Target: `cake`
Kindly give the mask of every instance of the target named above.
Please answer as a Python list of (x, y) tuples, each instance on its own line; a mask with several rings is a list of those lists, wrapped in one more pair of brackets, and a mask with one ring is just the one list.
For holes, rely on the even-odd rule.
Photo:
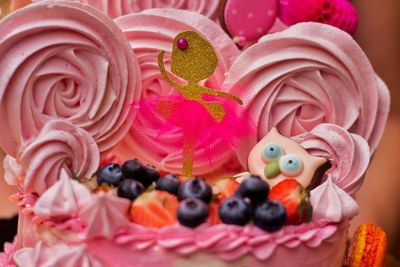
[[(338, 8), (324, 6), (326, 23), (301, 22), (291, 14), (300, 7), (293, 1), (281, 1), (282, 18), (290, 27), (273, 28), (274, 21), (256, 19), (269, 30), (240, 32), (230, 18), (240, 3), (224, 0), (223, 16), (218, 20), (215, 1), (174, 1), (166, 8), (159, 2), (133, 1), (82, 1), (38, 1), (12, 13), (0, 21), (0, 121), (4, 124), (0, 136), (0, 145), (7, 155), (3, 161), (6, 182), (16, 187), (16, 194), (10, 197), (20, 209), (18, 231), (14, 244), (5, 244), (5, 251), (0, 257), (0, 266), (243, 266), (300, 266), (308, 267), (327, 266), (377, 266), (383, 262), (386, 238), (376, 226), (362, 225), (350, 250), (348, 244), (349, 223), (359, 210), (354, 197), (362, 185), (365, 172), (382, 136), (389, 110), (389, 94), (384, 82), (377, 76), (363, 51), (346, 31), (353, 33), (357, 24), (353, 7), (345, 0), (327, 1)], [(275, 2), (271, 16), (279, 16)]]

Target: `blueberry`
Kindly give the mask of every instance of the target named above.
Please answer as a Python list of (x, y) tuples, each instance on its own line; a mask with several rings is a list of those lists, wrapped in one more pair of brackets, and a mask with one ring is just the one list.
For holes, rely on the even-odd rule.
[(254, 207), (261, 203), (263, 203), (267, 198), (269, 191), (269, 187), (267, 183), (258, 176), (254, 175), (251, 175), (251, 176), (243, 181), (238, 189), (235, 195), (242, 198), (249, 198)]
[(220, 205), (219, 210), (219, 216), (222, 222), (226, 224), (231, 224), (243, 226), (247, 224), (251, 220), (252, 214), (252, 208), (250, 203), (244, 199), (236, 197), (234, 197), (226, 200)]
[(144, 192), (144, 186), (139, 182), (131, 179), (127, 179), (122, 182), (121, 183), (118, 188), (118, 192), (117, 193), (119, 197), (126, 198), (132, 200), (136, 199), (136, 198)]
[(177, 213), (177, 217), (180, 224), (192, 228), (194, 228), (205, 222), (208, 219), (209, 209), (206, 203), (199, 199), (193, 198), (188, 198), (180, 202)]
[(106, 184), (114, 186), (118, 186), (122, 181), (124, 179), (120, 165), (115, 163), (112, 163), (105, 166), (98, 170), (97, 175), (97, 185)]
[(196, 178), (185, 181), (179, 188), (178, 193), (178, 198), (179, 200), (183, 200), (187, 198), (196, 198), (200, 199), (206, 203), (210, 203), (212, 198), (212, 190), (210, 186), (203, 179), (199, 178)]
[(155, 166), (147, 164), (146, 169), (147, 175), (152, 182), (156, 182), (160, 177), (160, 173), (156, 170)]
[(280, 202), (272, 200), (273, 201), (266, 201), (256, 208), (253, 219), (255, 225), (264, 230), (270, 232), (276, 231), (282, 228), (286, 221), (287, 217), (286, 210), (284, 206)]
[(133, 160), (129, 160), (123, 163), (122, 168), (122, 172), (125, 178), (128, 179), (133, 179), (140, 182), (146, 188), (151, 185), (153, 181), (150, 179), (148, 174), (147, 169), (139, 160), (135, 159)]
[(165, 191), (175, 195), (178, 195), (178, 191), (180, 186), (180, 184), (179, 180), (177, 176), (172, 174), (169, 174), (160, 179), (156, 182), (156, 189), (159, 190)]

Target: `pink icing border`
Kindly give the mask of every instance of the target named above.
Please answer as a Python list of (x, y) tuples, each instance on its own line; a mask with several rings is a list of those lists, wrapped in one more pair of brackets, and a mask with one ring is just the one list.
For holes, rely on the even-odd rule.
[(311, 248), (315, 248), (319, 246), (324, 242), (335, 242), (335, 232), (348, 226), (348, 222), (334, 223), (320, 221), (296, 226), (286, 226), (280, 231), (273, 233), (268, 233), (261, 230), (252, 224), (242, 227), (231, 225), (220, 224), (216, 225), (204, 225), (193, 230), (179, 225), (166, 227), (161, 229), (147, 228), (134, 224), (130, 224), (129, 228), (122, 230), (116, 234), (113, 241), (118, 245), (123, 246), (129, 246), (131, 249), (144, 252), (151, 249), (160, 248), (164, 250), (172, 251), (182, 256), (186, 256), (201, 252), (213, 253), (217, 254), (220, 259), (226, 261), (234, 261), (246, 255), (251, 255), (258, 260), (264, 261), (270, 258), (278, 247), (293, 248), (303, 245)]

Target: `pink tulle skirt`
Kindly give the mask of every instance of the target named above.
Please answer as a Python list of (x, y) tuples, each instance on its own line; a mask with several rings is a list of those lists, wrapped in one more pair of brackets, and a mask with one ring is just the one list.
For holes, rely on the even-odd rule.
[[(161, 139), (159, 144), (163, 144), (162, 140), (172, 134), (182, 136), (180, 144), (175, 144), (184, 149), (188, 144), (195, 147), (199, 144), (210, 144), (221, 143), (227, 149), (236, 147), (240, 138), (248, 136), (253, 133), (255, 128), (250, 119), (244, 116), (242, 106), (230, 99), (219, 97), (204, 97), (205, 102), (211, 102), (216, 101), (221, 103), (225, 111), (225, 115), (219, 123), (200, 102), (189, 100), (180, 95), (172, 95), (174, 96), (154, 97), (141, 101), (139, 112), (153, 113), (154, 118), (165, 122), (159, 130), (157, 138)], [(211, 150), (207, 154), (207, 148), (203, 148), (206, 156), (211, 160), (214, 156), (215, 150)]]

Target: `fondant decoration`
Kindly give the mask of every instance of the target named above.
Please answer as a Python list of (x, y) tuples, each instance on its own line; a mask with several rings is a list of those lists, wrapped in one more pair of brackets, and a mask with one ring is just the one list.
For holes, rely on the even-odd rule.
[[(188, 177), (192, 176), (193, 164), (195, 153), (196, 144), (204, 131), (208, 134), (224, 136), (227, 131), (233, 130), (240, 126), (240, 117), (237, 117), (235, 108), (228, 100), (232, 100), (242, 105), (242, 100), (235, 96), (228, 93), (215, 90), (206, 87), (199, 84), (199, 82), (206, 79), (211, 76), (217, 67), (218, 59), (210, 43), (196, 32), (188, 31), (177, 35), (174, 40), (171, 61), (171, 71), (180, 78), (185, 80), (186, 84), (177, 82), (170, 77), (166, 71), (164, 64), (164, 57), (165, 51), (160, 51), (158, 58), (158, 63), (163, 77), (181, 96), (163, 99), (157, 103), (156, 108), (163, 118), (167, 118), (171, 126), (180, 126), (183, 132), (183, 175)], [(218, 128), (212, 126), (219, 125)]]
[(387, 119), (390, 105), (390, 99), (389, 92), (386, 86), (377, 76), (363, 51), (350, 35), (334, 27), (319, 23), (299, 23), (283, 31), (262, 37), (258, 43), (246, 49), (235, 62), (232, 66), (225, 82), (227, 87), (232, 88), (230, 92), (240, 97), (244, 100), (245, 113), (257, 124), (257, 134), (248, 138), (245, 143), (236, 150), (239, 159), (244, 167), (250, 150), (272, 127), (276, 127), (283, 135), (290, 137), (311, 131), (317, 126), (323, 123), (337, 124), (349, 132), (357, 134), (366, 139), (371, 148), (370, 153), (374, 152), (382, 136)]
[(23, 185), (26, 192), (34, 192), (41, 194), (56, 182), (60, 177), (62, 170), (66, 170), (70, 176), (82, 180), (90, 178), (98, 168), (100, 160), (100, 156), (98, 148), (95, 141), (89, 133), (82, 129), (66, 121), (60, 120), (49, 120), (44, 126), (36, 138), (21, 148), (20, 157), (21, 163), (25, 170), (24, 184)]
[(253, 0), (249, 1), (237, 0), (222, 0), (222, 12), (220, 16), (220, 21), (226, 30), (233, 38), (238, 45), (242, 46), (247, 42), (257, 41), (262, 36), (268, 33), (275, 22), (278, 12), (279, 0)]
[(324, 165), (328, 161), (324, 158), (310, 155), (305, 149), (292, 139), (280, 135), (276, 128), (272, 128), (270, 132), (262, 139), (256, 145), (251, 151), (248, 158), (248, 169), (250, 173), (258, 175), (265, 179), (272, 187), (281, 181), (288, 178), (295, 178), (302, 186), (307, 187), (310, 185), (318, 168)]
[(354, 6), (350, 1), (346, 0), (280, 0), (279, 15), (281, 20), (289, 26), (302, 22), (318, 22), (328, 24), (336, 27), (353, 35), (356, 31), (358, 24), (358, 19), (356, 10)]
[[(166, 70), (171, 77), (169, 58), (172, 52), (174, 37), (184, 31), (195, 31), (212, 44), (218, 59), (218, 64), (213, 74), (199, 84), (221, 91), (229, 92), (229, 88), (222, 85), (229, 68), (240, 52), (229, 36), (224, 32), (220, 26), (203, 16), (192, 12), (174, 9), (150, 9), (137, 14), (131, 14), (119, 18), (115, 21), (125, 34), (133, 50), (137, 56), (140, 64), (143, 89), (141, 96), (142, 102), (151, 99), (158, 103), (157, 99), (164, 99), (172, 96), (176, 99), (177, 91), (170, 86), (163, 78), (159, 69), (157, 57), (160, 50), (164, 50)], [(137, 158), (144, 162), (148, 162), (160, 170), (171, 173), (182, 173), (182, 156), (183, 132), (180, 126), (172, 125), (166, 126), (166, 119), (156, 111), (154, 105), (145, 106), (141, 105), (130, 130), (118, 147), (116, 151), (121, 158)], [(227, 166), (238, 165), (231, 163), (237, 146), (227, 146), (238, 134), (230, 131), (232, 126), (226, 128), (223, 122), (219, 124), (215, 124), (210, 116), (211, 128), (207, 129), (198, 124), (193, 124), (193, 115), (183, 108), (176, 111), (180, 125), (186, 125), (190, 123), (194, 130), (203, 132), (196, 145), (195, 158), (195, 163), (193, 167), (193, 174), (202, 176), (220, 171)], [(213, 135), (215, 127), (225, 131), (223, 135)], [(203, 106), (196, 105), (196, 110), (204, 110)], [(236, 103), (232, 103), (237, 114), (238, 110)], [(183, 100), (183, 96), (178, 99)]]
[(97, 143), (101, 152), (109, 150), (117, 144), (129, 129), (130, 123), (134, 116), (129, 105), (140, 97), (141, 89), (140, 72), (136, 57), (119, 27), (108, 17), (94, 8), (71, 1), (53, 2), (41, 1), (20, 9), (0, 21), (0, 66), (7, 71), (0, 72), (0, 120), (4, 128), (0, 133), (0, 145), (7, 154), (16, 158), (19, 148), (36, 137), (47, 121), (54, 119), (63, 119), (88, 132)]

